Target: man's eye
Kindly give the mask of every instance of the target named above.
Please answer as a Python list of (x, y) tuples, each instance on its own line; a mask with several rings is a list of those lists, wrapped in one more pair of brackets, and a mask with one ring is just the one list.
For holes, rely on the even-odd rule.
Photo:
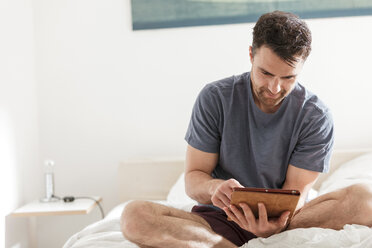
[(263, 71), (261, 72), (265, 75), (271, 75), (271, 74), (265, 71)]

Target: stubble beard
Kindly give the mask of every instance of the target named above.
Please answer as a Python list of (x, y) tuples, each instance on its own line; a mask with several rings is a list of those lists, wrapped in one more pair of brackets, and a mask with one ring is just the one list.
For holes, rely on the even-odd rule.
[(286, 95), (287, 91), (283, 90), (282, 90), (277, 98), (270, 98), (265, 96), (265, 91), (267, 95), (268, 94), (271, 94), (269, 90), (264, 87), (262, 87), (258, 89), (257, 95), (259, 99), (260, 102), (266, 106), (271, 107), (272, 107), (276, 106), (282, 102)]

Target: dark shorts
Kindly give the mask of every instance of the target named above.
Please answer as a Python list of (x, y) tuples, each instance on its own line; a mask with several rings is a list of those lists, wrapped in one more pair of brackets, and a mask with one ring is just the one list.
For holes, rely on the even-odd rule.
[(239, 225), (232, 221), (227, 221), (227, 216), (224, 211), (219, 209), (215, 209), (211, 207), (205, 206), (194, 206), (191, 211), (191, 212), (200, 216), (206, 220), (211, 227), (214, 232), (222, 236), (236, 245), (241, 246), (250, 240), (257, 237), (255, 235), (239, 227)]

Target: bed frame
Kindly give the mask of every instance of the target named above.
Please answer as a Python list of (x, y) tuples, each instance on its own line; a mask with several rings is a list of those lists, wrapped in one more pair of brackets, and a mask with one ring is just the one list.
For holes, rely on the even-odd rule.
[[(150, 159), (124, 161), (119, 164), (118, 173), (119, 197), (120, 201), (123, 202), (131, 199), (146, 200), (165, 200), (168, 193), (171, 187), (177, 180), (184, 170), (184, 158), (168, 158), (164, 159), (160, 158)], [(353, 159), (353, 158), (372, 151), (371, 149), (365, 149), (361, 150), (338, 150), (334, 151), (331, 160), (331, 168), (329, 173), (321, 175), (313, 187), (315, 190), (319, 189), (320, 185), (327, 177), (330, 174), (342, 164)]]

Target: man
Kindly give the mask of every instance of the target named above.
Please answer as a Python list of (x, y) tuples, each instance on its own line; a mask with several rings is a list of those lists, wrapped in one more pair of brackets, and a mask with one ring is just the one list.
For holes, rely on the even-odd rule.
[[(200, 203), (192, 209), (191, 213), (149, 202), (135, 201), (127, 205), (123, 212), (121, 228), (124, 236), (141, 247), (237, 247), (255, 237), (267, 237), (286, 229), (315, 226), (340, 229), (345, 223), (372, 224), (368, 218), (357, 217), (352, 210), (356, 200), (350, 195), (358, 195), (359, 207), (359, 214), (370, 213), (372, 204), (360, 204), (368, 201), (372, 190), (362, 185), (357, 185), (321, 196), (303, 206), (308, 193), (320, 173), (328, 170), (333, 141), (333, 122), (328, 109), (315, 95), (308, 91), (296, 80), (311, 49), (311, 34), (306, 24), (293, 14), (276, 11), (261, 16), (253, 30), (253, 44), (250, 48), (251, 72), (221, 80), (207, 85), (200, 94), (195, 104), (186, 139), (189, 145), (187, 151), (185, 181), (187, 194)], [(235, 206), (230, 205), (230, 195), (234, 187), (255, 187), (297, 189), (302, 193), (298, 207), (299, 211), (288, 224), (288, 212), (284, 212), (278, 219), (268, 219), (264, 204), (259, 204), (259, 219), (255, 218), (247, 204), (241, 204), (241, 211)], [(333, 211), (342, 206), (342, 214)], [(227, 216), (233, 220), (228, 222)]]

